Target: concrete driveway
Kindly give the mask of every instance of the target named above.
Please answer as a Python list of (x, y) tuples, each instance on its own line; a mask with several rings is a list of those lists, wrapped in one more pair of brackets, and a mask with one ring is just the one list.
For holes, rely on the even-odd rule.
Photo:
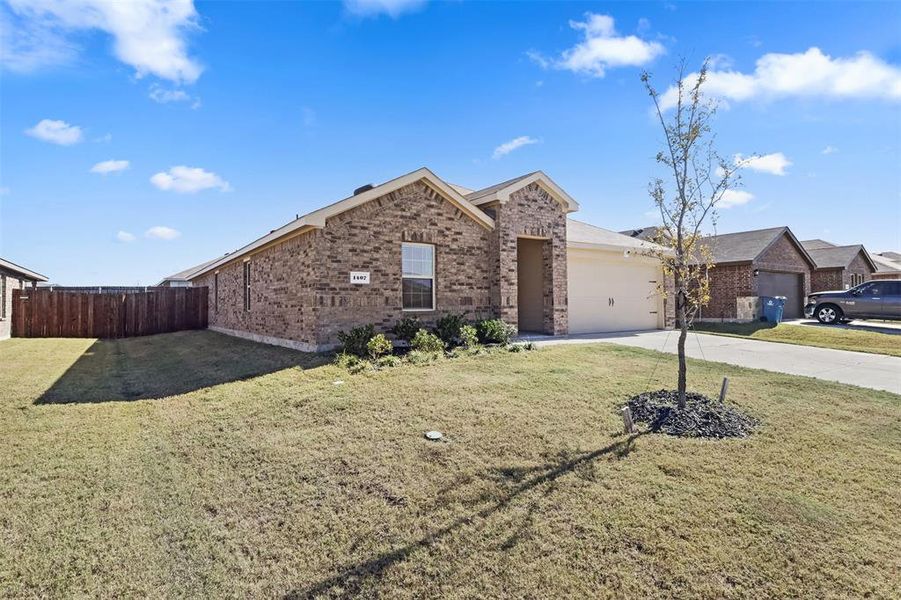
[(849, 323), (828, 325), (824, 325), (813, 319), (794, 319), (781, 322), (787, 325), (797, 325), (811, 327), (836, 328), (854, 331), (867, 331), (892, 335), (901, 335), (901, 321), (855, 320)]
[[(692, 358), (815, 378), (901, 394), (901, 358), (881, 355), (711, 335), (690, 332), (686, 344), (687, 355)], [(588, 334), (558, 337), (538, 336), (523, 336), (539, 345), (606, 342), (676, 354), (678, 331), (644, 331), (603, 334)]]

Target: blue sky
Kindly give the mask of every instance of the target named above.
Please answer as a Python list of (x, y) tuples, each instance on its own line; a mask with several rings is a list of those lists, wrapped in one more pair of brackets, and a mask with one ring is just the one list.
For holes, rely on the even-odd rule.
[(719, 213), (719, 232), (788, 224), (801, 239), (820, 237), (839, 243), (864, 243), (872, 252), (901, 248), (901, 3), (530, 3), (357, 1), (341, 3), (223, 2), (73, 0), (63, 8), (47, 0), (11, 0), (0, 3), (2, 73), (0, 83), (0, 254), (66, 284), (155, 284), (161, 277), (236, 248), (301, 214), (342, 198), (364, 183), (378, 183), (425, 165), (450, 182), (476, 189), (536, 169), (544, 170), (583, 205), (574, 217), (614, 230), (653, 224), (647, 188), (661, 136), (638, 76), (646, 68), (665, 91), (681, 55), (696, 69), (705, 56), (715, 56), (711, 91), (722, 103), (716, 123), (719, 150), (725, 156), (758, 154), (765, 157), (743, 172), (743, 187)]

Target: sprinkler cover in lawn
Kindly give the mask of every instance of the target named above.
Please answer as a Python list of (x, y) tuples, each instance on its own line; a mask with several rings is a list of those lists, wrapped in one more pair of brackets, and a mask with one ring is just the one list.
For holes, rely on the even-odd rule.
[(432, 430), (434, 431), (429, 431), (425, 433), (425, 437), (429, 440), (434, 441), (438, 441), (442, 439), (443, 435), (441, 432)]

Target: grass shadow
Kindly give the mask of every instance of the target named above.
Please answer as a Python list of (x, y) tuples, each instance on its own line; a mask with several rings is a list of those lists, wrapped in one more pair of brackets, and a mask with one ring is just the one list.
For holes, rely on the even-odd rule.
[(330, 357), (261, 344), (209, 331), (186, 331), (142, 337), (97, 340), (33, 403), (40, 404), (93, 403), (165, 398), (217, 385), (251, 378), (294, 367), (309, 369), (328, 363)]
[[(467, 525), (477, 524), (510, 505), (523, 495), (544, 485), (548, 485), (541, 498), (548, 497), (560, 477), (577, 471), (603, 456), (611, 455), (621, 459), (626, 458), (633, 449), (635, 440), (647, 432), (641, 431), (597, 450), (567, 455), (557, 461), (526, 469), (510, 468), (490, 469), (485, 476), (507, 487), (501, 498), (470, 514), (458, 518), (407, 544), (379, 554), (361, 562), (343, 566), (337, 574), (303, 589), (291, 591), (283, 597), (287, 600), (324, 597), (354, 598), (365, 594), (364, 588), (368, 583), (380, 580), (389, 568), (408, 559), (417, 550), (428, 548)], [(501, 545), (501, 549), (510, 549), (524, 538), (537, 509), (539, 500), (533, 500), (530, 504), (523, 522)]]

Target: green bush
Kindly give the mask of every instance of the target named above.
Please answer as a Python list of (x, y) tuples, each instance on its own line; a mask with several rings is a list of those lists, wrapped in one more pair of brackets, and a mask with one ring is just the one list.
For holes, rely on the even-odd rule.
[(437, 336), (429, 332), (424, 329), (420, 329), (413, 338), (411, 342), (411, 346), (413, 350), (430, 353), (436, 353), (443, 352), (445, 348), (444, 342)]
[(339, 367), (346, 369), (352, 373), (358, 373), (366, 370), (370, 367), (370, 363), (366, 360), (356, 355), (342, 352), (335, 357), (335, 364)]
[(516, 327), (506, 323), (499, 319), (488, 319), (477, 322), (476, 328), (479, 339), (482, 343), (495, 344), (508, 344), (512, 338), (516, 335), (517, 331)]
[(408, 316), (397, 322), (392, 329), (392, 333), (400, 340), (410, 343), (418, 331), (424, 327), (418, 318)]
[(359, 357), (366, 357), (368, 354), (368, 342), (375, 336), (374, 325), (369, 324), (353, 328), (348, 332), (341, 331), (337, 335), (338, 339), (342, 346), (342, 352), (355, 355)]
[(431, 352), (420, 350), (411, 350), (406, 356), (406, 360), (411, 364), (417, 365), (420, 364), (424, 364), (438, 360), (442, 357), (442, 352)]
[(434, 332), (449, 348), (458, 345), (460, 338), (461, 329), (466, 323), (464, 314), (447, 314), (437, 320)]
[(474, 349), (478, 344), (478, 334), (476, 328), (471, 325), (463, 325), (460, 329), (460, 338), (462, 345), (468, 349)]
[(377, 359), (376, 364), (377, 368), (390, 368), (398, 366), (403, 362), (398, 356), (390, 355), (386, 355)]
[(393, 345), (384, 334), (379, 333), (371, 338), (367, 343), (367, 349), (369, 356), (373, 359), (377, 359), (385, 355), (390, 354), (393, 350)]

